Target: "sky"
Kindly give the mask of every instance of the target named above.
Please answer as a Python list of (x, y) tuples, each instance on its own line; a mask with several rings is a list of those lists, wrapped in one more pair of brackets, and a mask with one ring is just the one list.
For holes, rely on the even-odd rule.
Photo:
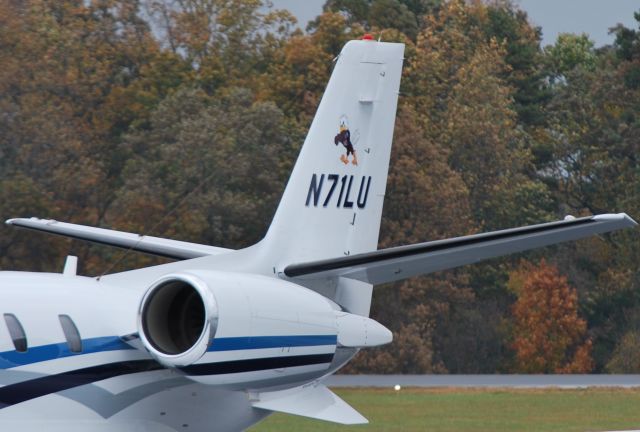
[(558, 33), (587, 33), (597, 46), (613, 43), (614, 37), (608, 34), (608, 29), (620, 23), (629, 28), (638, 29), (637, 23), (634, 19), (633, 13), (640, 10), (640, 1), (636, 0), (516, 0), (517, 4), (528, 13), (529, 19), (534, 25), (542, 27), (543, 35), (543, 46), (555, 43)]
[[(514, 0), (518, 5), (528, 13), (530, 21), (535, 25), (542, 27), (543, 37), (543, 46), (555, 43), (558, 33), (587, 33), (597, 46), (613, 43), (613, 37), (608, 34), (608, 29), (620, 22), (627, 27), (637, 29), (637, 23), (633, 17), (633, 13), (640, 10), (640, 0)], [(308, 21), (312, 19), (320, 13), (325, 0), (272, 0), (276, 8), (289, 10), (298, 18), (301, 28), (305, 28)]]

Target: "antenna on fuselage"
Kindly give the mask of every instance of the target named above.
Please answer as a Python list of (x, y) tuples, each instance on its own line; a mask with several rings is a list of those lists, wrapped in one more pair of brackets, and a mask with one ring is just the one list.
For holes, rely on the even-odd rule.
[(77, 269), (78, 257), (69, 255), (66, 258), (63, 273), (64, 276), (76, 276), (77, 274)]

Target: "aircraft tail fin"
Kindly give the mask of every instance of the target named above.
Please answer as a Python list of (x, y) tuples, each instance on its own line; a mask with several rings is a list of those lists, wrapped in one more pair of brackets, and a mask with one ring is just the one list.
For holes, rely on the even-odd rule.
[(292, 262), (323, 259), (376, 250), (385, 191), (404, 51), (404, 44), (378, 42), (370, 40), (349, 41), (338, 57), (332, 74), (271, 225), (262, 244), (276, 260), (276, 267), (279, 271)]

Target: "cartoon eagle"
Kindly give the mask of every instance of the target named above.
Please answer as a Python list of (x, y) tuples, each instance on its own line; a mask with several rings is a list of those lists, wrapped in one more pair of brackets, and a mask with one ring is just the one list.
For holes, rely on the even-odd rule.
[(351, 163), (357, 166), (358, 164), (357, 158), (355, 150), (351, 141), (351, 134), (349, 130), (347, 122), (346, 117), (342, 117), (340, 123), (339, 132), (334, 139), (334, 143), (337, 147), (338, 143), (340, 143), (345, 147), (346, 151), (346, 155), (344, 154), (340, 156), (340, 159), (345, 165), (349, 163), (349, 156), (352, 155)]

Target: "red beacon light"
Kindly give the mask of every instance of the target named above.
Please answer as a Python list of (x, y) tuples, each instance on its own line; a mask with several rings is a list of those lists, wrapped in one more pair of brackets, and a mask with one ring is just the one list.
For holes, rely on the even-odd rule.
[(374, 39), (372, 35), (368, 33), (363, 35), (362, 40), (369, 41), (373, 41)]

